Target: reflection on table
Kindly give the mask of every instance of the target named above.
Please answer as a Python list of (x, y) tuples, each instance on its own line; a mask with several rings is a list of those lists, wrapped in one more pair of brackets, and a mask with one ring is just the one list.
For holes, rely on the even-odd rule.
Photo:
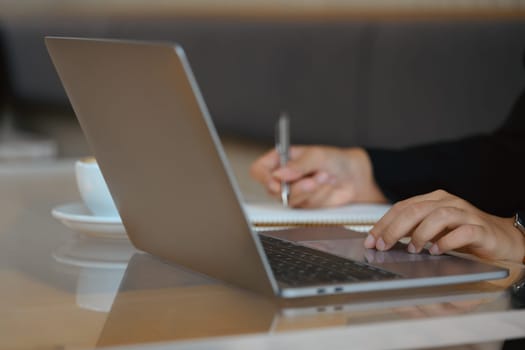
[(277, 333), (294, 330), (304, 330), (328, 327), (342, 327), (367, 323), (459, 315), (469, 313), (505, 310), (510, 307), (508, 292), (489, 283), (476, 283), (460, 285), (454, 288), (446, 287), (422, 288), (406, 291), (380, 292), (294, 300), (270, 299), (213, 280), (205, 276), (199, 275), (172, 264), (163, 262), (148, 254), (138, 252), (131, 259), (99, 339), (98, 346), (118, 345), (180, 340), (257, 333)]

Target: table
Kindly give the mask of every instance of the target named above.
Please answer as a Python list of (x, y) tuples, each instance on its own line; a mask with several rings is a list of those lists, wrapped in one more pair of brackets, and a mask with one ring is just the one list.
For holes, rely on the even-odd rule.
[(525, 337), (525, 312), (514, 303), (507, 287), (522, 278), (522, 265), (506, 264), (512, 273), (506, 280), (405, 291), (393, 291), (288, 301), (263, 297), (210, 279), (135, 250), (126, 239), (93, 238), (73, 232), (50, 216), (50, 211), (56, 205), (79, 200), (73, 173), (74, 169), (72, 159), (39, 163), (0, 165), (0, 328), (0, 349), (89, 349), (108, 346), (124, 346), (131, 349), (259, 349), (420, 348), (475, 343), (491, 344), (496, 349), (503, 339)]

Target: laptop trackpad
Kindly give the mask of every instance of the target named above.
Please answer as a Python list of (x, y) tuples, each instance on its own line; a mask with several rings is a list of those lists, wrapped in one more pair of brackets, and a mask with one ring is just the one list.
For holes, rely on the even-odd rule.
[(418, 254), (411, 254), (406, 251), (406, 245), (399, 243), (390, 250), (386, 251), (379, 251), (375, 249), (368, 249), (364, 247), (364, 237), (362, 238), (355, 238), (332, 240), (306, 241), (301, 241), (300, 244), (315, 249), (353, 260), (376, 264), (394, 263), (413, 262), (434, 259), (442, 259), (450, 257), (445, 255), (441, 256), (432, 256), (426, 250)]

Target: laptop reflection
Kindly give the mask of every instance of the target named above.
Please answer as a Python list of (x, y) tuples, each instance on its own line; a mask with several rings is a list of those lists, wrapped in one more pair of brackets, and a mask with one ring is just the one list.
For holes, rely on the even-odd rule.
[(302, 298), (291, 300), (267, 297), (207, 277), (174, 264), (164, 262), (148, 254), (136, 253), (129, 263), (97, 343), (97, 347), (198, 339), (203, 338), (277, 332), (335, 326), (341, 326), (389, 320), (398, 320), (459, 314), (508, 308), (508, 300), (501, 289), (486, 282), (480, 282), (460, 285), (388, 291), (347, 295)]
[(232, 287), (203, 275), (186, 270), (179, 266), (166, 263), (148, 254), (136, 253), (130, 261), (99, 338), (97, 347), (193, 339), (204, 337), (212, 337), (263, 332), (268, 332), (271, 328), (277, 307), (272, 300), (242, 289)]

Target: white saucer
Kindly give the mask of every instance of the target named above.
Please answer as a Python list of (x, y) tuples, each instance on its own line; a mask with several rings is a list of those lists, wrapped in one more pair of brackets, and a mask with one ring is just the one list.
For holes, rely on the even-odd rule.
[(111, 217), (97, 216), (93, 214), (87, 209), (83, 203), (78, 202), (61, 205), (52, 209), (52, 216), (58, 219), (66, 226), (75, 231), (91, 236), (109, 238), (123, 238), (127, 239), (126, 231), (121, 221), (120, 217)]
[(118, 291), (120, 283), (126, 270), (128, 262), (137, 251), (128, 240), (108, 238), (91, 237), (86, 235), (73, 235), (64, 244), (58, 247), (52, 255), (55, 260), (59, 263), (76, 267), (78, 275), (76, 291), (76, 302), (79, 307), (95, 311), (108, 312)]
[(74, 236), (56, 249), (52, 255), (57, 262), (68, 265), (90, 269), (125, 269), (133, 254), (137, 252), (130, 242), (126, 240), (81, 236)]

